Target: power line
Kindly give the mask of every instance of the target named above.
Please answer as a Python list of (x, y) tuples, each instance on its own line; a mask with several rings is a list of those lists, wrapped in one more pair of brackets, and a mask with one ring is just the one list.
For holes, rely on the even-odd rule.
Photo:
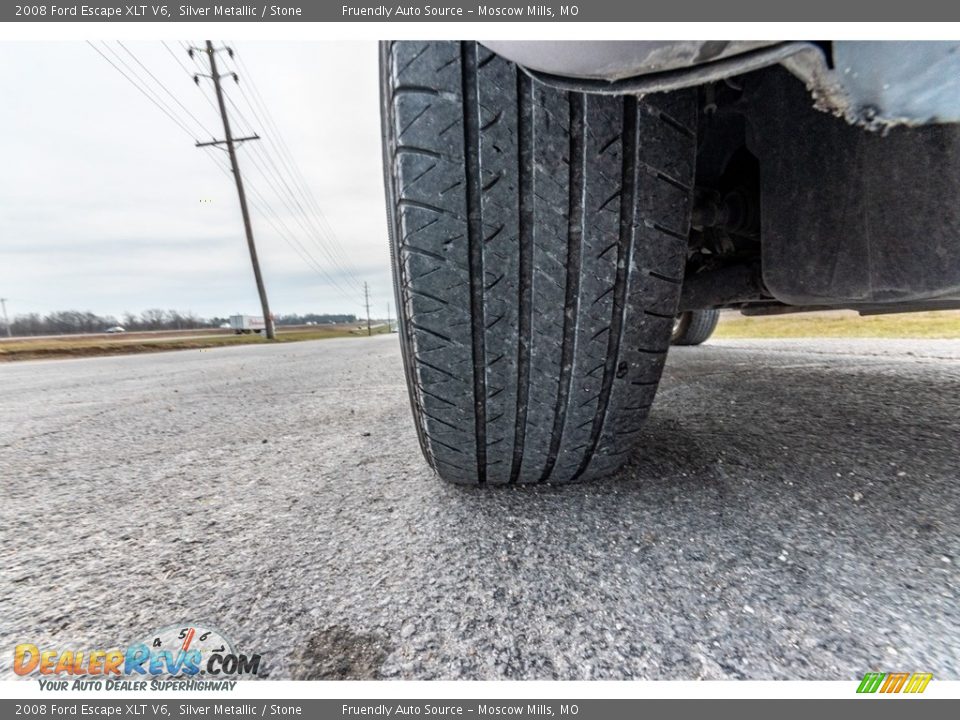
[[(354, 298), (335, 283), (331, 277), (319, 262), (300, 241), (253, 182), (248, 180), (246, 186), (257, 200), (250, 200), (251, 205), (276, 233), (300, 258), (308, 267), (320, 276), (343, 296), (351, 305), (356, 302)], [(228, 177), (232, 177), (230, 169), (221, 163), (221, 158), (208, 146), (201, 148), (208, 151), (208, 157), (215, 166)]]
[[(211, 41), (206, 40), (206, 49), (210, 66), (210, 77), (213, 81), (223, 125), (226, 145), (237, 190), (247, 243), (263, 314), (267, 340), (275, 340), (275, 335), (273, 319), (271, 315), (252, 230), (252, 226), (235, 149), (235, 141), (232, 134), (221, 85), (221, 77), (216, 66), (216, 52)], [(216, 141), (210, 144), (220, 144)]]
[[(260, 172), (262, 177), (272, 189), (286, 209), (305, 233), (310, 237), (310, 230), (304, 224), (300, 217), (287, 203), (277, 188), (266, 174), (263, 168), (251, 153), (248, 157), (250, 161)], [(343, 288), (332, 276), (327, 275), (328, 280), (342, 292), (349, 295), (349, 291)]]
[[(349, 272), (333, 255), (329, 249), (321, 242), (316, 234), (319, 230), (295, 195), (278, 167), (269, 153), (265, 152), (263, 146), (254, 146), (250, 158), (265, 180), (289, 212), (294, 217), (309, 239), (324, 253), (331, 264), (345, 274), (345, 280), (349, 282), (351, 278), (347, 273)], [(286, 201), (288, 197), (300, 214)], [(262, 160), (263, 166), (255, 159), (254, 155)], [(280, 187), (282, 185), (287, 191), (285, 196)], [(248, 126), (253, 126), (247, 121)]]
[(90, 41), (86, 41), (97, 53), (126, 79), (142, 94), (192, 139), (196, 142), (196, 135), (189, 129), (168, 110), (162, 104), (158, 102), (134, 80), (123, 71), (102, 52)]
[[(181, 58), (170, 48), (166, 41), (160, 41), (163, 46), (174, 59), (179, 66), (186, 72), (188, 76), (192, 77), (194, 74), (183, 62)], [(205, 94), (204, 97), (208, 97)]]
[[(250, 203), (264, 218), (277, 233), (296, 253), (305, 264), (320, 275), (352, 304), (356, 302), (351, 293), (336, 280), (297, 238), (266, 198), (249, 180), (248, 187), (260, 201)], [(156, 91), (151, 91), (148, 83), (115, 51), (103, 42), (104, 49), (115, 58), (115, 62), (91, 42), (87, 41), (88, 45), (198, 145), (195, 132), (187, 126), (188, 121), (180, 117), (175, 109), (166, 103)], [(270, 174), (251, 157), (251, 161), (279, 199), (305, 232), (330, 259), (331, 263), (344, 272), (344, 279), (359, 285), (355, 277), (331, 256), (330, 251), (312, 234), (318, 230), (315, 225), (312, 233), (304, 224), (300, 217), (284, 199), (284, 194), (271, 179), (271, 175), (286, 187), (287, 192), (294, 201), (296, 197), (268, 152), (256, 152), (275, 172)], [(131, 57), (173, 100), (200, 129), (201, 133), (212, 136), (203, 124), (149, 68), (122, 43), (118, 43)], [(203, 148), (219, 170), (229, 175), (231, 171), (222, 166), (209, 146)], [(200, 74), (190, 72), (166, 43), (162, 43), (166, 50), (173, 56), (179, 67), (190, 75)], [(233, 106), (248, 127), (253, 127), (229, 96), (224, 94), (224, 98)], [(312, 225), (309, 215), (301, 204), (295, 202), (304, 218)], [(283, 229), (277, 226), (270, 214), (282, 225)], [(204, 98), (215, 108), (209, 97), (204, 93)], [(250, 109), (256, 114), (255, 107)], [(258, 151), (262, 149), (252, 146)]]
[(161, 43), (167, 51), (174, 59), (183, 71), (193, 80), (195, 85), (203, 98), (216, 113), (217, 111), (216, 106), (212, 99), (205, 93), (201, 89), (195, 79), (197, 75), (196, 71), (191, 71), (176, 54), (165, 41), (161, 41)]
[[(319, 274), (351, 303), (356, 302), (349, 290), (344, 289), (334, 277), (325, 270), (323, 266), (297, 238), (296, 233), (291, 230), (266, 198), (249, 179), (246, 184), (262, 204), (251, 203), (264, 217), (281, 238), (288, 244), (309, 267)], [(284, 181), (274, 173), (268, 173), (264, 166), (269, 163), (278, 172), (276, 164), (261, 145), (256, 144), (251, 146), (251, 153), (248, 157), (252, 164), (287, 210), (309, 237), (329, 257), (329, 253), (313, 236), (313, 232), (304, 226), (300, 217), (284, 199), (284, 195), (277, 185)], [(225, 91), (224, 98), (237, 114), (250, 133), (254, 133), (254, 125), (243, 113), (239, 107)], [(166, 49), (172, 54), (182, 69), (191, 74), (190, 70), (183, 65), (169, 47), (165, 45)], [(181, 45), (189, 54), (189, 46), (181, 41)], [(335, 266), (340, 266), (332, 256), (329, 261)], [(223, 173), (230, 172), (216, 163)], [(256, 157), (262, 158), (264, 165), (257, 162)], [(191, 56), (195, 63), (200, 63), (196, 56)], [(282, 223), (283, 229), (279, 228), (275, 222)], [(224, 62), (224, 70), (229, 71), (229, 67)], [(309, 219), (301, 207), (301, 214)], [(235, 74), (231, 71), (222, 74)]]
[(198, 58), (196, 55), (191, 52), (193, 46), (191, 41), (181, 41), (179, 43), (183, 49), (198, 68), (202, 72), (207, 69)]
[[(334, 248), (329, 247), (323, 240), (324, 235), (329, 235), (317, 223), (315, 218), (305, 208), (285, 177), (285, 172), (278, 165), (266, 148), (261, 146), (256, 148), (256, 153), (268, 167), (270, 176), (275, 180), (277, 185), (282, 185), (286, 192), (286, 196), (296, 207), (306, 222), (311, 225), (312, 230), (305, 229), (308, 236), (328, 259), (332, 265), (336, 267), (343, 273), (345, 281), (352, 283), (356, 290), (363, 290), (359, 281), (352, 273), (342, 257), (338, 258)], [(240, 109), (233, 101), (228, 98), (229, 102), (248, 126), (253, 126)], [(276, 185), (270, 184), (282, 201), (284, 195)], [(289, 211), (294, 215), (294, 210), (284, 201)], [(266, 179), (267, 171), (260, 169)], [(251, 111), (256, 112), (254, 108), (250, 107)]]
[[(308, 237), (326, 254), (332, 265), (337, 266), (336, 260), (330, 256), (329, 251), (312, 236), (317, 228), (310, 229), (304, 223), (304, 218), (309, 224), (309, 220), (304, 210), (293, 195), (272, 158), (260, 145), (254, 145), (248, 158), (278, 199)], [(322, 269), (319, 262), (310, 253), (310, 256), (327, 279), (332, 284), (341, 292), (349, 297), (349, 290), (343, 288), (337, 280)], [(248, 128), (252, 131), (253, 125), (243, 114), (238, 107), (229, 96), (225, 94), (225, 98)], [(300, 214), (288, 203), (279, 185), (286, 186), (290, 198), (300, 211)], [(309, 252), (301, 246), (305, 252)]]
[[(104, 49), (111, 54), (148, 93), (170, 113), (176, 116), (181, 123), (188, 125), (187, 119), (182, 117), (175, 108), (171, 107), (156, 90), (151, 87), (150, 83), (139, 74), (139, 72), (129, 65), (117, 51), (106, 42), (103, 42)], [(201, 133), (208, 133), (205, 127), (194, 118), (190, 117), (199, 128)], [(191, 133), (196, 132), (191, 129)]]
[[(313, 221), (291, 188), (282, 171), (263, 145), (252, 146), (249, 159), (290, 215), (294, 218), (307, 237), (326, 257), (334, 270), (337, 270), (347, 284), (353, 283), (356, 290), (362, 291), (362, 287), (323, 242), (321, 238), (322, 232)], [(252, 129), (253, 125), (233, 100), (226, 94), (227, 101), (246, 125)], [(331, 275), (327, 275), (330, 282), (346, 295), (350, 295), (350, 290), (343, 287)]]
[[(299, 168), (293, 161), (288, 146), (281, 135), (279, 139), (280, 145), (273, 144), (281, 164), (289, 175), (300, 196), (310, 209), (313, 216), (319, 226), (321, 234), (329, 239), (331, 248), (330, 252), (336, 257), (334, 261), (349, 266), (349, 261), (342, 246), (336, 238), (336, 234), (325, 216)], [(240, 93), (256, 115), (256, 111), (241, 84)], [(272, 117), (268, 115), (270, 125), (275, 133), (280, 131)], [(361, 287), (361, 281), (351, 274), (351, 279), (357, 288)]]
[(297, 236), (269, 203), (263, 195), (253, 184), (249, 183), (250, 188), (277, 222), (283, 227), (282, 231), (268, 218), (274, 228), (289, 244), (294, 243), (310, 260), (309, 264), (335, 289), (351, 302), (356, 302), (355, 298), (335, 281), (322, 265), (299, 240)]
[[(294, 250), (303, 262), (320, 276), (352, 304), (356, 303), (355, 299), (341, 287), (334, 280), (319, 262), (301, 242), (253, 182), (248, 180), (246, 186), (258, 201), (250, 201), (251, 207), (255, 208), (283, 241)], [(208, 150), (211, 161), (227, 176), (231, 176), (230, 170), (219, 162), (219, 158), (209, 146), (202, 149)]]
[[(324, 236), (332, 236), (332, 229), (328, 227), (326, 231), (317, 223), (317, 219), (305, 208), (291, 187), (285, 176), (290, 173), (281, 169), (265, 145), (253, 146), (250, 158), (256, 168), (278, 198), (304, 231), (308, 239), (313, 242), (348, 285), (352, 284), (355, 289), (362, 292), (362, 285), (353, 273), (342, 252), (336, 244), (332, 248), (324, 240)], [(237, 115), (249, 128), (254, 128), (253, 124), (229, 95), (225, 93), (225, 97)], [(238, 82), (242, 94), (247, 101), (248, 108), (260, 122), (261, 126), (268, 126), (243, 89), (243, 84)], [(269, 134), (266, 142), (278, 149)], [(275, 132), (280, 133), (275, 123), (270, 118)], [(259, 157), (263, 164), (255, 162), (254, 156)], [(291, 206), (290, 201), (296, 206), (296, 210)], [(331, 282), (339, 283), (330, 278)], [(306, 227), (305, 222), (312, 227)], [(296, 184), (295, 179), (290, 179)]]
[[(259, 199), (263, 205), (251, 203), (268, 221), (271, 226), (308, 266), (319, 274), (339, 292), (352, 302), (350, 294), (341, 287), (334, 277), (325, 272), (322, 266), (299, 241), (262, 193), (248, 180), (246, 184), (249, 188)], [(222, 96), (238, 113), (250, 132), (254, 134), (253, 125), (240, 111), (236, 104), (225, 91)], [(282, 194), (273, 184), (262, 167), (250, 156), (249, 158), (280, 199), (283, 200)], [(176, 55), (169, 46), (164, 43), (164, 47), (174, 58), (180, 68), (193, 77), (198, 75), (191, 72)], [(301, 226), (309, 233), (292, 209), (285, 203), (286, 208), (298, 221)], [(283, 224), (284, 230), (279, 229), (274, 221), (269, 217), (268, 212), (279, 222)], [(250, 146), (257, 155), (261, 155), (259, 145)], [(214, 160), (220, 170), (230, 175), (230, 171), (222, 167)], [(208, 96), (204, 95), (205, 99), (215, 108)], [(233, 74), (225, 72), (221, 75)], [(197, 62), (196, 55), (192, 58)]]
[(118, 41), (117, 44), (134, 59), (152, 79), (175, 101), (200, 128), (204, 128), (203, 123), (175, 96), (140, 60), (136, 55), (125, 46), (122, 42)]
[[(305, 201), (312, 209), (320, 226), (328, 237), (335, 254), (339, 255), (341, 261), (349, 267), (350, 263), (332, 227), (329, 223), (293, 156), (274, 118), (255, 83), (242, 55), (235, 54), (236, 61), (244, 71), (246, 81), (238, 86), (240, 91), (251, 110), (265, 128), (270, 128), (276, 137), (276, 144), (271, 137), (267, 140), (276, 149), (281, 162), (287, 170)], [(247, 95), (244, 87), (249, 83), (254, 100)], [(360, 280), (352, 275), (353, 281), (359, 286)], [(263, 118), (257, 110), (257, 104), (262, 111)]]

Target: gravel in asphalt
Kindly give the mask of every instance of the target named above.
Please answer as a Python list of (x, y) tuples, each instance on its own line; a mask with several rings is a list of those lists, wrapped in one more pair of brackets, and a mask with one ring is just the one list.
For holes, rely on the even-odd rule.
[(547, 679), (858, 679), (868, 670), (930, 671), (938, 678), (960, 679), (960, 342), (870, 340), (714, 341), (697, 348), (674, 348), (640, 449), (620, 475), (599, 482), (561, 487), (466, 488), (444, 485), (423, 464), (411, 423), (396, 337), (378, 337), (90, 359), (12, 363), (0, 367), (0, 607), (0, 677), (10, 677), (14, 644), (85, 648), (122, 646), (164, 626), (200, 620), (221, 629), (242, 651), (262, 653), (268, 678)]

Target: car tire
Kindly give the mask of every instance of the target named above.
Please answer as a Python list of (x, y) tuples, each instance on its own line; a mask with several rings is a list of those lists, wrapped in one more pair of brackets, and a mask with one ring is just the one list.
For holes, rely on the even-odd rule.
[(381, 44), (381, 86), (385, 181), (402, 354), (420, 444), (430, 465), (444, 480), (465, 484), (556, 483), (603, 476), (618, 468), (630, 454), (652, 403), (670, 341), (687, 250), (695, 156), (696, 94), (690, 90), (639, 98), (568, 93), (541, 83), (476, 42), (403, 42)]
[(719, 310), (710, 309), (684, 312), (677, 316), (670, 344), (689, 346), (702, 344), (712, 335), (718, 323), (720, 315)]

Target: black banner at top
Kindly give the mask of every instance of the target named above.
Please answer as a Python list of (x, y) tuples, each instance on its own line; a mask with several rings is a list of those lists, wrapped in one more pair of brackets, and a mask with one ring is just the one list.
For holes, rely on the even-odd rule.
[(679, 22), (687, 21), (734, 22), (767, 21), (867, 22), (874, 21), (903, 22), (919, 21), (936, 22), (960, 21), (960, 3), (944, 3), (940, 0), (868, 0), (839, 2), (835, 0), (813, 0), (773, 3), (768, 0), (682, 0), (678, 2), (631, 2), (623, 0), (588, 0), (535, 3), (530, 4), (505, 0), (482, 2), (474, 0), (409, 0), (374, 2), (323, 0), (277, 0), (273, 2), (226, 3), (201, 0), (174, 3), (152, 2), (144, 4), (127, 0), (88, 0), (81, 2), (66, 1), (60, 2), (3, 3), (0, 7), (0, 21), (9, 22), (357, 22)]

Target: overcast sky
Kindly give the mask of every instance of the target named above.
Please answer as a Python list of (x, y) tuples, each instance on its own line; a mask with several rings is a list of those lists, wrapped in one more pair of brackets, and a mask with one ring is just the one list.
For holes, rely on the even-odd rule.
[[(76, 309), (115, 315), (156, 307), (192, 311), (203, 316), (260, 313), (234, 184), (189, 137), (85, 43), (0, 43), (0, 292), (11, 314)], [(233, 45), (252, 77), (240, 77), (252, 97), (251, 81), (263, 97), (342, 248), (355, 276), (371, 283), (373, 314), (381, 317), (392, 298), (382, 189), (377, 88), (377, 50), (375, 42), (266, 43), (249, 41)], [(243, 174), (269, 201), (291, 233), (342, 286), (342, 291), (305, 262), (257, 210), (253, 222), (271, 307), (275, 313), (352, 312), (360, 316), (362, 296), (334, 267), (301, 223), (312, 230), (312, 223), (285, 209), (253, 162), (274, 169), (247, 146), (238, 151)], [(216, 137), (223, 137), (219, 119), (203, 95), (214, 96), (208, 80), (199, 87), (160, 42), (123, 43)], [(261, 136), (271, 132), (256, 121), (232, 80), (224, 86)], [(114, 41), (107, 44), (144, 77), (147, 73)], [(187, 67), (196, 67), (175, 39), (167, 43)], [(160, 90), (168, 104), (185, 118), (187, 114)], [(249, 131), (238, 117), (234, 134)], [(283, 167), (270, 145), (260, 144)]]

